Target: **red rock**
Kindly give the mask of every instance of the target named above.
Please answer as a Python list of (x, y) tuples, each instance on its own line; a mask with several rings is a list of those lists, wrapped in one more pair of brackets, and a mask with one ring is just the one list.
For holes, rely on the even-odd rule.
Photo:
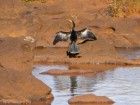
[(86, 95), (76, 96), (72, 98), (68, 101), (70, 105), (71, 103), (72, 105), (75, 104), (73, 105), (81, 104), (85, 104), (83, 105), (88, 104), (100, 104), (111, 105), (115, 102), (113, 101), (107, 97), (105, 96), (98, 96), (90, 94), (84, 94)]
[(38, 80), (32, 75), (33, 59), (33, 55), (32, 50), (34, 47), (34, 43), (29, 42), (28, 40), (23, 40), (26, 38), (24, 37), (14, 38), (8, 37), (6, 38), (1, 38), (0, 41), (0, 91), (0, 103), (9, 103), (13, 104), (26, 103), (30, 103), (32, 99), (33, 100), (46, 99), (47, 101), (52, 100), (53, 96), (52, 98), (51, 90), (50, 88)]

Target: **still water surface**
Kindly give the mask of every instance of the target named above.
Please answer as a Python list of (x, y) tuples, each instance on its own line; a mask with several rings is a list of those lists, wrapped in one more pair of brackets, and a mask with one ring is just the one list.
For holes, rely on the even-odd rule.
[(140, 48), (116, 48), (116, 51), (122, 56), (126, 59), (132, 60), (139, 59), (140, 59)]
[(65, 70), (69, 68), (66, 66), (61, 66), (57, 65), (59, 66), (35, 66), (35, 67), (32, 73), (37, 78), (42, 81), (46, 84), (52, 88), (52, 92), (54, 96), (54, 100), (52, 104), (53, 105), (68, 105), (68, 101), (72, 96), (86, 94), (90, 94), (88, 93), (95, 94), (101, 96), (107, 96), (111, 99), (117, 103), (113, 104), (114, 105), (140, 105), (140, 67), (118, 67), (113, 70), (110, 70), (106, 72), (98, 74), (97, 76), (79, 76), (75, 77), (69, 76), (54, 76), (39, 74), (42, 72), (52, 69), (56, 69)]

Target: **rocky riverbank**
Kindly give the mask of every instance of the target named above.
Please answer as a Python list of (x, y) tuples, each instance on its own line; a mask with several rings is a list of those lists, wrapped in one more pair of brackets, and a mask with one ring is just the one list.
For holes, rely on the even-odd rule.
[[(128, 60), (118, 54), (115, 49), (117, 47), (133, 48), (135, 47), (140, 48), (140, 21), (139, 8), (137, 8), (137, 12), (131, 12), (130, 16), (120, 17), (111, 17), (107, 14), (104, 13), (108, 5), (106, 1), (102, 0), (97, 0), (93, 1), (89, 0), (83, 1), (85, 0), (48, 0), (45, 2), (34, 1), (26, 2), (23, 0), (8, 0), (4, 1), (0, 1), (0, 29), (1, 27), (0, 34), (0, 84), (0, 102), (9, 103), (29, 103), (33, 100), (37, 100), (51, 98), (52, 99), (51, 89), (40, 81), (33, 77), (31, 73), (33, 67), (33, 63), (54, 63), (77, 64), (119, 64), (124, 65), (129, 64), (133, 64), (140, 65), (140, 59), (134, 60)], [(79, 44), (80, 50), (81, 51), (79, 57), (75, 58), (70, 58), (66, 55), (67, 47), (70, 42), (60, 42), (54, 47), (52, 43), (57, 31), (70, 31), (70, 24), (64, 19), (69, 18), (74, 20), (76, 24), (76, 31), (86, 27), (88, 28), (96, 35), (97, 39), (96, 41), (89, 41), (83, 44)], [(103, 12), (99, 11), (103, 9)], [(82, 41), (80, 39), (79, 43)]]
[(25, 37), (16, 38), (12, 38), (8, 37), (9, 38), (1, 38), (0, 41), (0, 86), (1, 84), (0, 91), (0, 102), (5, 103), (20, 103), (24, 104), (27, 103), (31, 103), (32, 100), (46, 100), (48, 101), (53, 98), (52, 94), (51, 93), (51, 89), (38, 80), (33, 76), (32, 75), (33, 59), (34, 57), (32, 51), (32, 50), (35, 46), (35, 42), (26, 41), (25, 38)]

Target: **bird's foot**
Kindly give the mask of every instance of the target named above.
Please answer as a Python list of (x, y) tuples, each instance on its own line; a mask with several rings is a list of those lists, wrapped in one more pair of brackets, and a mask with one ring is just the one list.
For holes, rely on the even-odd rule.
[(69, 55), (69, 58), (79, 58), (81, 56), (76, 56), (80, 54), (78, 53), (72, 53), (67, 51), (66, 53), (68, 57)]

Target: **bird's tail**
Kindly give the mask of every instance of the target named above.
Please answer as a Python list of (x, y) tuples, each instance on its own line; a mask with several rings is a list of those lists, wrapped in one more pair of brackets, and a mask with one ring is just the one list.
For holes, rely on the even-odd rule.
[(76, 54), (80, 52), (80, 50), (77, 44), (75, 43), (77, 42), (72, 42), (69, 46), (68, 52), (72, 54)]

